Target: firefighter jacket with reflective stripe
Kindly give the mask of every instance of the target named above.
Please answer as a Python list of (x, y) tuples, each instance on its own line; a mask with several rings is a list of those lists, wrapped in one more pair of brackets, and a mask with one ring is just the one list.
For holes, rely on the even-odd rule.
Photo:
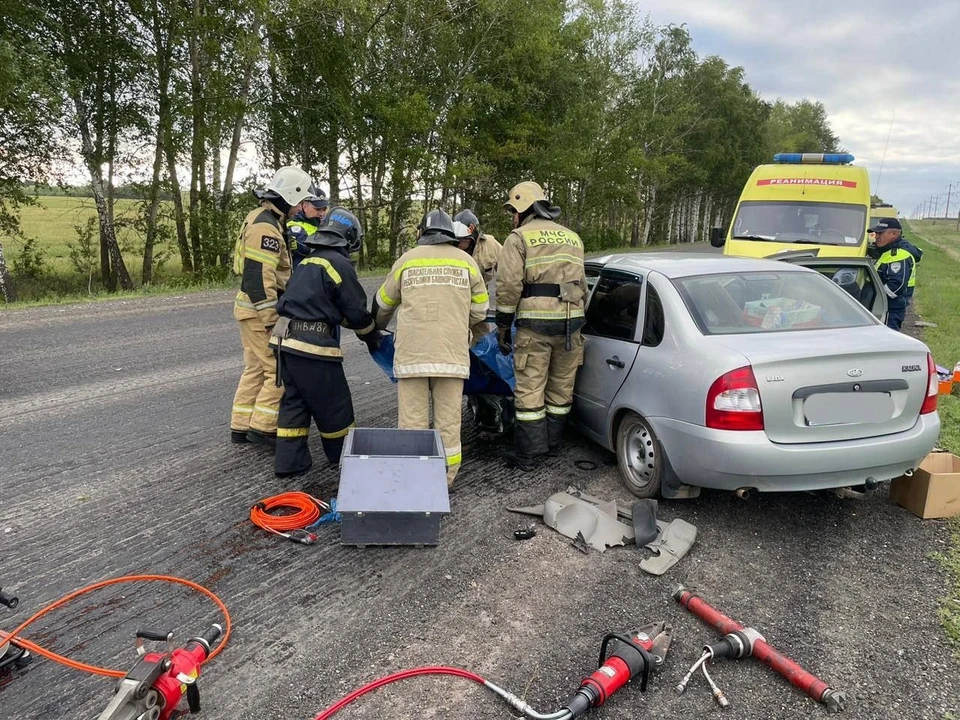
[(283, 213), (271, 203), (263, 202), (259, 208), (249, 213), (244, 222), (235, 246), (233, 271), (241, 276), (241, 286), (235, 300), (234, 317), (238, 320), (259, 318), (264, 325), (269, 327), (276, 323), (278, 316), (276, 308), (279, 296), (283, 292), (291, 273), (291, 261), (283, 231)]
[[(508, 236), (499, 255), (496, 294), (497, 326), (509, 327), (515, 319), (518, 326), (526, 327), (546, 335), (563, 335), (567, 330), (567, 317), (573, 333), (584, 324), (584, 299), (587, 287), (584, 266), (583, 243), (577, 234), (557, 223), (531, 216)], [(561, 293), (571, 300), (563, 301)]]
[(377, 327), (385, 328), (396, 311), (397, 317), (394, 373), (397, 378), (425, 377), (446, 377), (467, 378), (469, 374), (470, 328), (486, 317), (489, 300), (479, 267), (472, 257), (453, 244), (420, 245), (405, 253), (394, 265), (375, 297), (377, 309)]
[[(329, 247), (317, 247), (298, 264), (278, 305), (279, 316), (293, 320), (285, 336), (279, 343), (280, 350), (313, 358), (342, 361), (338, 327), (342, 326), (364, 335), (374, 330), (374, 319), (368, 308), (367, 298), (345, 249)], [(277, 338), (271, 337), (271, 345), (278, 345)]]
[(903, 244), (903, 240), (899, 240), (881, 249), (881, 253), (876, 263), (876, 268), (888, 297), (888, 306), (895, 309), (906, 307), (913, 294), (916, 283), (916, 277), (915, 268), (916, 258)]
[(473, 255), (481, 271), (485, 283), (488, 284), (493, 281), (496, 275), (497, 264), (502, 245), (496, 240), (494, 236), (487, 234), (481, 234), (478, 240)]
[(304, 257), (308, 256), (311, 252), (312, 248), (306, 244), (305, 239), (317, 231), (318, 226), (308, 222), (300, 220), (292, 220), (287, 222), (286, 231), (289, 252), (290, 252), (293, 270), (297, 267)]

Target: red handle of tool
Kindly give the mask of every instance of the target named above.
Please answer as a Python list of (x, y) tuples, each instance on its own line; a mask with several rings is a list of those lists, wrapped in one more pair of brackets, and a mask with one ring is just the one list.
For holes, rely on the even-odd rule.
[[(800, 689), (817, 702), (824, 702), (830, 690), (829, 685), (805, 670), (793, 660), (782, 654), (764, 641), (757, 639), (753, 645), (753, 656), (789, 680), (791, 684)], [(684, 590), (676, 593), (675, 598), (692, 613), (725, 635), (735, 631), (744, 631), (744, 626), (724, 615), (700, 598), (689, 591)]]

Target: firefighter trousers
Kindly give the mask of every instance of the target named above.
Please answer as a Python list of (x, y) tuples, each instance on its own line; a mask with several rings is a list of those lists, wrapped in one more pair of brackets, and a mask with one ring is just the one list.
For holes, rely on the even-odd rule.
[(398, 427), (402, 429), (427, 429), (431, 428), (430, 417), (430, 405), (431, 399), (433, 404), (433, 425), (440, 433), (444, 446), (446, 460), (448, 488), (452, 486), (462, 462), (461, 433), (463, 379), (446, 377), (425, 377), (421, 378), (398, 378)]
[(281, 372), (285, 390), (280, 408), (275, 459), (275, 472), (279, 475), (292, 475), (304, 472), (312, 466), (312, 458), (308, 444), (311, 419), (315, 422), (320, 433), (322, 446), (327, 459), (332, 464), (339, 464), (346, 435), (354, 425), (354, 412), (350, 390), (341, 362), (308, 358), (282, 351)]
[(280, 400), (284, 390), (276, 385), (276, 358), (269, 344), (269, 333), (258, 318), (239, 320), (244, 367), (233, 403), (231, 419), (231, 430), (243, 432), (252, 429), (263, 433), (272, 434), (276, 432)]
[(583, 361), (583, 340), (579, 331), (572, 334), (570, 352), (565, 349), (566, 335), (545, 335), (526, 328), (520, 328), (516, 331), (514, 352), (516, 425), (515, 448), (518, 454), (530, 459), (559, 447), (572, 404), (576, 373)]

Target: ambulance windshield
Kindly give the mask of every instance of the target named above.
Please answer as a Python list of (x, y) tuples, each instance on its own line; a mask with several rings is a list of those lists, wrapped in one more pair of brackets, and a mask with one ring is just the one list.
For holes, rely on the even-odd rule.
[(733, 222), (732, 238), (803, 244), (857, 246), (863, 241), (866, 225), (866, 208), (851, 204), (784, 201), (743, 201)]

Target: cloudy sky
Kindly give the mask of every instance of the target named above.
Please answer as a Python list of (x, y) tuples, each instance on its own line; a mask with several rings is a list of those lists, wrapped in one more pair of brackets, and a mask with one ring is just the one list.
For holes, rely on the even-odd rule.
[(960, 33), (960, 2), (954, 0), (847, 0), (791, 2), (784, 0), (635, 0), (656, 24), (686, 24), (700, 55), (718, 54), (730, 64), (744, 66), (748, 82), (765, 98), (792, 101), (805, 97), (823, 102), (841, 142), (869, 171), (873, 190), (907, 216), (930, 195), (939, 194), (940, 216), (944, 210), (948, 183), (954, 184), (950, 215), (960, 209)]

